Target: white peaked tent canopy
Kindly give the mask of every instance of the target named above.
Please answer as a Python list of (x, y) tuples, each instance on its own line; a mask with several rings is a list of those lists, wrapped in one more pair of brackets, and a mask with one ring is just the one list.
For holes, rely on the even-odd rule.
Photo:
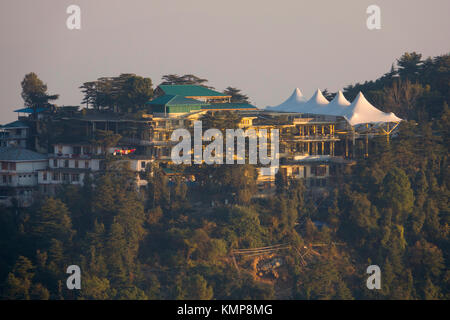
[(369, 123), (375, 123), (398, 122), (402, 120), (392, 113), (385, 113), (379, 110), (367, 101), (361, 91), (351, 104), (340, 90), (330, 103), (323, 95), (319, 88), (310, 99), (305, 102), (305, 99), (300, 90), (296, 88), (291, 96), (286, 101), (279, 105), (274, 107), (269, 107), (269, 110), (278, 111), (293, 112), (315, 114), (322, 115), (341, 116), (345, 118), (352, 126)]
[(346, 99), (341, 90), (340, 89), (334, 98), (328, 105), (329, 114), (339, 114), (339, 113), (344, 111), (346, 107), (347, 107), (352, 104)]
[(351, 104), (350, 106), (346, 107), (341, 115), (345, 117), (352, 127), (359, 124), (372, 123), (400, 122), (402, 119), (398, 118), (394, 113), (385, 113), (379, 110), (369, 103), (360, 91), (357, 96)]
[(298, 111), (300, 112), (307, 113), (322, 114), (326, 114), (327, 108), (328, 103), (329, 105), (329, 101), (325, 98), (320, 90), (321, 89), (317, 89), (313, 96), (303, 105), (302, 106), (302, 111)]
[(289, 98), (279, 105), (272, 107), (268, 107), (270, 110), (275, 111), (298, 112), (302, 112), (297, 110), (300, 106), (306, 102), (306, 98), (303, 95), (299, 88), (296, 88), (292, 94)]
[(327, 104), (317, 108), (309, 108), (308, 113), (316, 114), (329, 115), (337, 116), (343, 114), (348, 106), (352, 104), (344, 97), (343, 92), (339, 90), (334, 99)]

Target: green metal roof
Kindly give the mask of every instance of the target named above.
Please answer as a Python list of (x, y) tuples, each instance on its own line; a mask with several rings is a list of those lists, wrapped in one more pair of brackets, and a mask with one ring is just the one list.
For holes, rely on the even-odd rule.
[(151, 108), (153, 112), (160, 113), (189, 113), (189, 112), (201, 110), (201, 107), (207, 103), (205, 103), (197, 100), (186, 98), (182, 96), (176, 95), (164, 95), (153, 100), (147, 103)]
[(186, 98), (182, 96), (178, 95), (171, 95), (167, 94), (165, 95), (157, 98), (147, 103), (147, 104), (151, 105), (176, 106), (192, 106), (197, 105), (195, 106), (205, 105), (205, 103), (197, 100)]
[(0, 147), (0, 160), (3, 161), (11, 161), (15, 162), (20, 161), (28, 161), (45, 160), (47, 159), (47, 155), (42, 154), (26, 149), (24, 149), (16, 147)]
[(201, 96), (221, 96), (225, 97), (226, 95), (220, 92), (209, 89), (202, 86), (196, 85), (160, 85), (159, 88), (167, 95), (179, 95), (184, 97), (188, 96), (192, 96), (196, 97)]
[(248, 109), (256, 110), (259, 109), (255, 106), (251, 104), (245, 103), (217, 103), (215, 104), (210, 104), (202, 106), (203, 111), (204, 110), (213, 110), (222, 109), (224, 110), (233, 109), (237, 110)]
[(146, 104), (152, 107), (153, 112), (176, 113), (185, 113), (194, 111), (199, 110), (257, 110), (256, 106), (246, 103), (217, 103), (211, 104), (177, 95), (166, 94), (155, 99)]
[(12, 122), (4, 125), (5, 126), (0, 126), (0, 127), (5, 128), (29, 128), (29, 127), (26, 123), (17, 120), (17, 121)]
[(39, 108), (35, 109), (31, 108), (21, 108), (23, 109), (14, 110), (14, 112), (23, 113), (30, 113), (30, 114), (34, 113), (38, 113), (42, 112), (46, 110), (45, 108)]

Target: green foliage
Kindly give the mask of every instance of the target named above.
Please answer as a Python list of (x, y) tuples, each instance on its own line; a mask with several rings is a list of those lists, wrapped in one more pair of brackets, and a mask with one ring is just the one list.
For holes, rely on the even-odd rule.
[(231, 96), (231, 103), (250, 103), (247, 95), (241, 93), (241, 90), (234, 87), (227, 87), (224, 91), (223, 93), (227, 95)]
[[(280, 171), (275, 178), (276, 194), (262, 199), (253, 197), (256, 192), (256, 168), (252, 165), (169, 167), (175, 172), (195, 175), (196, 183), (188, 187), (181, 175), (171, 175), (156, 165), (145, 174), (148, 181), (146, 192), (138, 193), (134, 184), (135, 174), (119, 161), (106, 160), (103, 171), (85, 180), (84, 187), (66, 186), (52, 198), (41, 199), (30, 209), (1, 209), (0, 222), (0, 286), (2, 299), (272, 299), (448, 299), (450, 290), (449, 251), (449, 129), (448, 87), (449, 55), (423, 60), (418, 53), (403, 55), (398, 61), (398, 71), (394, 67), (377, 81), (346, 87), (348, 99), (362, 90), (385, 110), (415, 120), (402, 122), (390, 141), (373, 138), (370, 156), (336, 177), (337, 185), (321, 197), (309, 192), (301, 180), (290, 180)], [(85, 90), (90, 90), (86, 102), (98, 109), (118, 109), (119, 103), (127, 108), (138, 108), (149, 94), (150, 82), (130, 75), (121, 75), (120, 80), (104, 79), (86, 85)], [(286, 243), (290, 248), (277, 251), (274, 256), (282, 258), (283, 264), (272, 278), (263, 280), (254, 272), (257, 265), (271, 259), (272, 255), (244, 256), (238, 256), (235, 249), (251, 249)], [(82, 289), (77, 295), (65, 289), (66, 269), (69, 264), (79, 264), (82, 270)], [(233, 113), (206, 114), (204, 120), (216, 128), (237, 127), (240, 118)], [(381, 266), (382, 290), (368, 290), (365, 285), (367, 265)], [(97, 131), (97, 144), (105, 149), (116, 144), (119, 137), (107, 131)], [(190, 83), (204, 84), (206, 80), (191, 76), (166, 75), (163, 80), (169, 83)], [(29, 83), (35, 82), (36, 92), (46, 92), (46, 87), (36, 78)]]
[(91, 141), (92, 145), (95, 146), (99, 146), (101, 147), (104, 154), (106, 154), (109, 147), (110, 148), (116, 146), (119, 141), (122, 137), (118, 134), (115, 134), (111, 131), (100, 130), (96, 130), (95, 135), (95, 139)]
[(114, 290), (111, 289), (109, 280), (105, 278), (99, 278), (95, 276), (88, 276), (83, 278), (83, 282), (82, 299), (91, 300), (106, 300), (111, 298), (115, 296)]
[(142, 109), (147, 101), (148, 102), (153, 96), (152, 82), (150, 78), (145, 78), (132, 74), (122, 74), (117, 77), (100, 78), (95, 81), (85, 82), (80, 88), (84, 96), (82, 103), (92, 107), (97, 110), (108, 110), (126, 112), (135, 112), (139, 109)]
[(422, 60), (422, 55), (413, 51), (412, 53), (406, 53), (397, 60), (397, 70), (393, 65), (390, 71), (375, 81), (367, 81), (362, 84), (349, 85), (344, 89), (344, 93), (348, 99), (354, 99), (359, 91), (363, 91), (367, 98), (384, 111), (388, 112), (392, 112), (404, 119), (420, 121), (428, 121), (434, 118), (437, 119), (443, 114), (444, 108), (444, 104), (449, 102), (450, 98), (448, 81), (450, 74), (450, 55), (448, 54)]
[(299, 299), (316, 300), (326, 300), (335, 299), (348, 300), (353, 299), (351, 292), (346, 285), (341, 275), (343, 273), (330, 261), (320, 261), (305, 270), (299, 277), (297, 281), (297, 294)]
[(414, 202), (414, 198), (409, 179), (403, 170), (396, 168), (392, 168), (387, 174), (383, 180), (380, 191), (379, 200), (383, 207), (391, 209), (394, 215), (394, 219), (396, 223), (403, 224), (407, 219), (413, 208)]
[(21, 94), (25, 104), (25, 106), (35, 109), (50, 106), (49, 102), (58, 99), (59, 95), (49, 95), (47, 92), (47, 85), (42, 82), (35, 73), (31, 72), (31, 73), (26, 74), (21, 84), (22, 88), (22, 92)]
[(182, 76), (181, 76), (174, 74), (170, 74), (168, 75), (163, 75), (162, 77), (162, 81), (161, 85), (200, 85), (208, 88), (212, 88), (205, 85), (208, 80), (206, 79), (201, 78), (191, 74), (186, 74)]
[(50, 198), (46, 198), (32, 219), (31, 232), (41, 243), (49, 245), (52, 239), (59, 239), (65, 243), (69, 243), (76, 232), (72, 228), (72, 224), (69, 211), (65, 204), (61, 200), (49, 197)]
[(211, 300), (213, 297), (213, 291), (212, 287), (207, 285), (209, 284), (207, 282), (201, 275), (197, 274), (187, 278), (184, 282), (186, 287), (185, 292), (185, 296), (179, 297), (180, 299), (197, 300)]

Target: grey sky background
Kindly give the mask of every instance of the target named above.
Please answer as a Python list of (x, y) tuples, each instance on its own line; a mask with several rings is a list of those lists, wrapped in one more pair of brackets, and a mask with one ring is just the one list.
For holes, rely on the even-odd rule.
[[(349, 84), (375, 79), (389, 70), (391, 63), (405, 52), (418, 51), (425, 57), (439, 55), (450, 52), (449, 32), (450, 28), (450, 0), (415, 1), (411, 0), (321, 0), (280, 0), (276, 1), (254, 0), (126, 0), (0, 0), (0, 30), (1, 48), (0, 71), (0, 125), (16, 119), (14, 109), (23, 106), (20, 83), (26, 73), (33, 71), (48, 85), (49, 92), (60, 94), (59, 105), (79, 105), (82, 97), (79, 87), (82, 83), (103, 76), (115, 76), (121, 73), (133, 73), (152, 78), (154, 86), (159, 85), (162, 75), (172, 73), (181, 74), (190, 73), (209, 79), (209, 84), (221, 91), (229, 85), (239, 87), (259, 107), (279, 104), (290, 95), (295, 87), (299, 87), (308, 98), (318, 88), (335, 91)], [(366, 9), (371, 3), (381, 7), (381, 30), (369, 31), (366, 26)], [(68, 30), (66, 26), (66, 9), (71, 3), (81, 6), (81, 30)]]

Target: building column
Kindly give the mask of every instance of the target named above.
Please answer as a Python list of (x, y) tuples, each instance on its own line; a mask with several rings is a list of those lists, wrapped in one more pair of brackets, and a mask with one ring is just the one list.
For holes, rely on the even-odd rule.
[(368, 155), (368, 151), (369, 153), (368, 147), (368, 143), (369, 143), (368, 139), (368, 135), (367, 133), (365, 140), (365, 156), (367, 159)]
[(349, 152), (348, 147), (348, 138), (346, 134), (345, 141), (345, 157), (348, 158), (348, 150)]

